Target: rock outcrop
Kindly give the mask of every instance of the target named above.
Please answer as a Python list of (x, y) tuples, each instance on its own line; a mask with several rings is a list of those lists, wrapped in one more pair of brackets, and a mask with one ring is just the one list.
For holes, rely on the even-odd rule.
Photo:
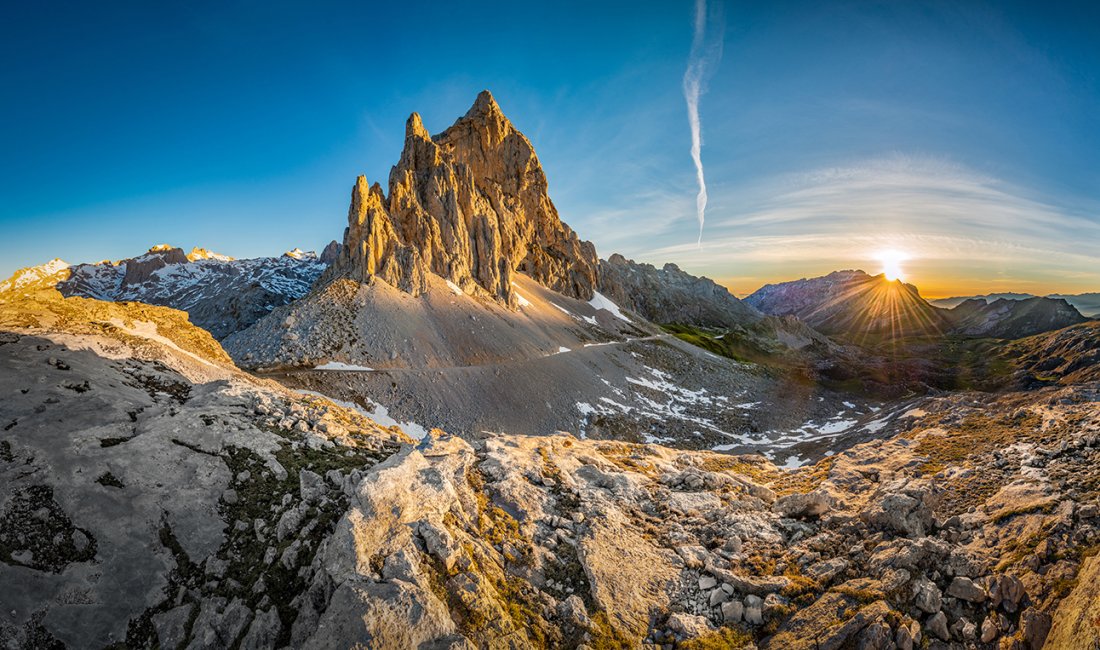
[(342, 276), (366, 283), (377, 278), (416, 296), (427, 291), (426, 273), (434, 273), (473, 295), (486, 295), (514, 308), (518, 303), (512, 287), (513, 274), (519, 271), (563, 295), (589, 300), (596, 285), (597, 258), (593, 244), (582, 241), (560, 218), (548, 195), (546, 177), (530, 142), (509, 122), (487, 90), (481, 93), (468, 113), (440, 135), (430, 136), (415, 112), (407, 121), (404, 148), (398, 164), (390, 171), (388, 195), (378, 183), (371, 185), (361, 176), (353, 188), (343, 251), (327, 276), (327, 282)]
[(764, 315), (735, 297), (724, 287), (707, 278), (690, 275), (671, 263), (666, 264), (660, 269), (648, 264), (634, 262), (619, 254), (614, 254), (599, 263), (599, 290), (621, 307), (632, 311), (655, 323), (675, 323), (706, 327), (729, 328), (750, 325), (760, 321)]
[(333, 265), (338, 259), (342, 249), (341, 243), (334, 240), (324, 247), (319, 259), (324, 265)]
[(360, 474), (410, 439), (394, 429), (384, 429), (357, 413), (321, 399), (299, 395), (238, 371), (208, 333), (190, 324), (185, 313), (163, 307), (62, 297), (56, 291), (0, 304), (0, 420), (0, 585), (0, 645), (6, 648), (201, 647), (275, 648), (289, 645), (291, 600), (302, 597), (301, 580), (347, 503), (348, 493)]

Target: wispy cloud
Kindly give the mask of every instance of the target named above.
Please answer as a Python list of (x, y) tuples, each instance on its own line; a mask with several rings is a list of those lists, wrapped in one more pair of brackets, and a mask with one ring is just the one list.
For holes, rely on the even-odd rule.
[(715, 17), (711, 22), (714, 24), (708, 39), (708, 13), (706, 0), (696, 0), (695, 9), (693, 38), (688, 67), (683, 77), (683, 93), (686, 101), (691, 132), (691, 154), (695, 167), (699, 189), (696, 200), (696, 209), (699, 226), (698, 246), (702, 245), (702, 235), (708, 198), (704, 169), (701, 156), (702, 137), (699, 110), (700, 95), (706, 91), (706, 81), (721, 57), (723, 30), (720, 4), (716, 6)]
[[(701, 250), (691, 244), (670, 245), (639, 253), (646, 260), (674, 260), (683, 266), (719, 278), (740, 278), (739, 282), (763, 282), (825, 272), (841, 267), (864, 266), (877, 271), (876, 252), (889, 247), (907, 252), (913, 280), (940, 287), (954, 274), (959, 284), (1048, 283), (1065, 282), (1067, 289), (1100, 289), (1100, 270), (1082, 273), (1080, 269), (1100, 269), (1100, 227), (1094, 212), (1035, 195), (1020, 187), (945, 159), (896, 155), (853, 164), (778, 176), (751, 187), (730, 188), (722, 193), (725, 219), (712, 224), (712, 234)], [(756, 287), (736, 287), (743, 291)]]

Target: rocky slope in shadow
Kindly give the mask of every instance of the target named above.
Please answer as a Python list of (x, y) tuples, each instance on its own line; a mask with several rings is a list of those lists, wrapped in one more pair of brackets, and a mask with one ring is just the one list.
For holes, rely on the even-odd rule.
[[(1051, 294), (1045, 297), (1056, 300), (1061, 299), (1065, 301), (1087, 317), (1094, 318), (1100, 317), (1100, 293), (1094, 292), (1077, 294)], [(1032, 294), (1008, 292), (975, 296), (962, 296), (938, 299), (928, 301), (935, 306), (950, 309), (968, 300), (977, 299), (988, 303), (1002, 299), (1013, 300), (1023, 300), (1038, 297)]]
[(948, 312), (952, 325), (951, 332), (966, 336), (1017, 339), (1063, 328), (1081, 323), (1087, 320), (1079, 311), (1063, 299), (1035, 297), (1021, 300), (1002, 299), (989, 302), (977, 299), (965, 301)]
[(677, 323), (703, 327), (729, 328), (750, 326), (762, 320), (764, 315), (736, 298), (724, 287), (705, 277), (696, 277), (684, 272), (674, 264), (666, 264), (660, 269), (648, 264), (634, 262), (617, 253), (599, 262), (599, 287), (601, 292), (621, 307), (628, 309), (655, 323)]

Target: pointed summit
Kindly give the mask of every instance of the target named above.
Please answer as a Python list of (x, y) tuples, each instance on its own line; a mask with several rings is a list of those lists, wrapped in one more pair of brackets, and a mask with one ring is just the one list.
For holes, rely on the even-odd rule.
[(406, 121), (406, 139), (416, 137), (427, 140), (431, 139), (430, 135), (424, 126), (421, 117), (418, 112), (413, 112)]
[(498, 116), (506, 120), (499, 106), (489, 90), (484, 90), (480, 92), (472, 106), (466, 114), (466, 117), (489, 116)]
[(428, 289), (427, 276), (433, 273), (465, 289), (476, 287), (510, 307), (518, 304), (512, 288), (513, 273), (521, 272), (553, 290), (586, 300), (592, 297), (596, 279), (596, 253), (591, 243), (581, 241), (559, 216), (548, 195), (546, 177), (529, 140), (509, 122), (488, 90), (480, 93), (468, 112), (442, 133), (431, 138), (417, 112), (408, 117), (403, 155), (390, 172), (387, 195), (377, 186), (368, 190), (365, 179), (360, 178), (353, 192), (343, 250), (327, 278), (346, 277), (365, 282), (378, 278), (416, 296)]

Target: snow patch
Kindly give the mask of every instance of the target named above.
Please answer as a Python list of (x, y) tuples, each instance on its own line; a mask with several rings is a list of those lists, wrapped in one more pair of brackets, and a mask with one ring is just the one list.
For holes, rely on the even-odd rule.
[(342, 363), (342, 362), (331, 361), (314, 367), (315, 370), (328, 370), (345, 371), (368, 372), (374, 371), (373, 368), (362, 366)]
[(867, 431), (873, 433), (877, 433), (884, 428), (885, 428), (888, 423), (888, 418), (880, 418), (867, 423), (862, 428)]
[(796, 469), (808, 463), (809, 459), (802, 459), (800, 455), (792, 455), (787, 457), (784, 464), (779, 467), (786, 469)]
[(607, 311), (616, 317), (623, 321), (630, 322), (628, 318), (624, 315), (618, 306), (604, 295), (598, 292), (594, 292), (594, 297), (588, 302), (591, 306), (598, 310), (602, 309)]
[(447, 285), (455, 295), (459, 295), (460, 296), (464, 295), (463, 290), (456, 284), (447, 278), (446, 283)]

